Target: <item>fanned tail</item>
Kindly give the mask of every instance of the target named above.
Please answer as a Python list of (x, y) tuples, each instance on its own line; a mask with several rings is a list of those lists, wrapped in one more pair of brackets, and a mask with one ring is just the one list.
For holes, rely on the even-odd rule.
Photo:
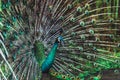
[[(9, 79), (28, 80), (37, 80), (41, 79), (42, 75), (41, 70), (35, 55), (34, 48), (35, 41), (40, 41), (43, 46), (44, 44), (45, 50), (45, 56), (47, 56), (56, 38), (60, 35), (64, 38), (64, 46), (59, 46), (55, 60), (53, 65), (49, 73), (53, 76), (59, 79), (72, 80), (77, 79), (75, 80), (86, 79), (102, 79), (102, 71), (114, 70), (114, 72), (119, 72), (120, 62), (120, 9), (119, 0), (81, 0), (0, 0), (0, 73), (0, 77), (5, 80)], [(41, 59), (40, 57), (40, 61), (42, 61)]]
[[(106, 70), (119, 68), (120, 64), (119, 65), (120, 59), (119, 57), (120, 53), (120, 19), (119, 13), (117, 9), (120, 9), (120, 6), (116, 5), (112, 5), (112, 1), (107, 1), (109, 2), (97, 0), (96, 1), (90, 0), (92, 1), (86, 1), (82, 3), (78, 3), (75, 1), (71, 2), (73, 3), (67, 2), (68, 6), (64, 7), (66, 11), (61, 13), (63, 14), (62, 17), (64, 17), (63, 21), (61, 24), (61, 25), (64, 30), (65, 31), (63, 35), (65, 43), (64, 47), (60, 47), (58, 50), (58, 54), (56, 57), (56, 61), (54, 62), (53, 69), (58, 72), (57, 74), (53, 75), (55, 76), (59, 75), (62, 78), (61, 74), (66, 76), (65, 80), (67, 80), (67, 74), (73, 77), (73, 78), (77, 78), (78, 76), (78, 80), (81, 79), (85, 79), (89, 77), (91, 79), (96, 78), (94, 75), (94, 74), (99, 72), (103, 70)], [(100, 79), (102, 76), (98, 74), (97, 79), (98, 77)]]

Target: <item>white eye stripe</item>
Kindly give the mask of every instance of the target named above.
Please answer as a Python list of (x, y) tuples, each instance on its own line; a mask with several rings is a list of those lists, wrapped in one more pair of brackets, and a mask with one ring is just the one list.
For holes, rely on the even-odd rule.
[(58, 41), (60, 42), (61, 41), (58, 37)]

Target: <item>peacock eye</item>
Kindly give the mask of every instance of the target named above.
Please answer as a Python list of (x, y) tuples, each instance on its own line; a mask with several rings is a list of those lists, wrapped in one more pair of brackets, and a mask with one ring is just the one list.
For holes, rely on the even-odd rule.
[(117, 70), (114, 70), (115, 75), (116, 74), (119, 74), (120, 72), (120, 71), (116, 69)]
[(89, 10), (85, 10), (85, 15), (89, 16), (88, 15), (90, 14)]
[(91, 23), (94, 24), (96, 24), (96, 19), (92, 19)]
[(69, 76), (71, 75), (67, 74), (68, 77), (71, 77)]
[(84, 27), (85, 26), (85, 22), (84, 21), (80, 21), (80, 26)]
[(112, 18), (110, 18), (109, 21), (111, 23), (115, 20)]
[(55, 72), (53, 72), (53, 75), (55, 76), (59, 75)]
[(62, 77), (63, 79), (67, 79), (66, 78), (63, 74)]
[(67, 6), (68, 9), (71, 9), (72, 7), (71, 3), (70, 5), (69, 3)]
[(69, 79), (73, 80), (76, 78), (72, 77)]
[(80, 78), (78, 77), (76, 77), (76, 80), (80, 80)]
[(77, 8), (77, 12), (81, 12), (80, 13), (82, 12), (82, 8), (80, 6)]
[(64, 16), (60, 16), (60, 20), (64, 20)]
[(85, 8), (89, 8), (90, 6), (87, 2), (85, 5)]
[(75, 22), (76, 19), (73, 17), (71, 17), (70, 20), (71, 22)]

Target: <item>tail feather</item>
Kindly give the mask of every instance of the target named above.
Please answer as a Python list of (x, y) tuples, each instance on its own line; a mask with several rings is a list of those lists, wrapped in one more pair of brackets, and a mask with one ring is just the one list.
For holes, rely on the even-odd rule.
[[(105, 75), (101, 75), (101, 73), (111, 72), (112, 69), (120, 69), (120, 63), (119, 65), (120, 59), (120, 26), (120, 9), (119, 0), (108, 0), (104, 1), (100, 0), (83, 0), (85, 1), (79, 0), (0, 0), (0, 74), (2, 74), (2, 79), (12, 79), (16, 78), (20, 80), (39, 80), (42, 76), (45, 77), (41, 72), (41, 70), (35, 57), (34, 46), (35, 41), (40, 41), (45, 47), (45, 56), (47, 56), (56, 38), (60, 35), (63, 37), (65, 42), (63, 48), (62, 46), (58, 47), (58, 51), (52, 68), (49, 73), (53, 76), (60, 79), (70, 80), (91, 79), (109, 79)], [(7, 66), (3, 68), (2, 66)], [(52, 80), (51, 76), (49, 76)], [(111, 75), (108, 74), (107, 76)]]

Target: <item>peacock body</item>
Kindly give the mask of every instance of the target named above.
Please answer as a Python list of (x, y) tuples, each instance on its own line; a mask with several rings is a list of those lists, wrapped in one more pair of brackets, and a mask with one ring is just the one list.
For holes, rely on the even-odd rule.
[(119, 74), (120, 64), (120, 9), (119, 0), (0, 0), (0, 80), (58, 80), (114, 80), (120, 79), (116, 77), (111, 76), (104, 78), (102, 72), (107, 71), (113, 74)]

